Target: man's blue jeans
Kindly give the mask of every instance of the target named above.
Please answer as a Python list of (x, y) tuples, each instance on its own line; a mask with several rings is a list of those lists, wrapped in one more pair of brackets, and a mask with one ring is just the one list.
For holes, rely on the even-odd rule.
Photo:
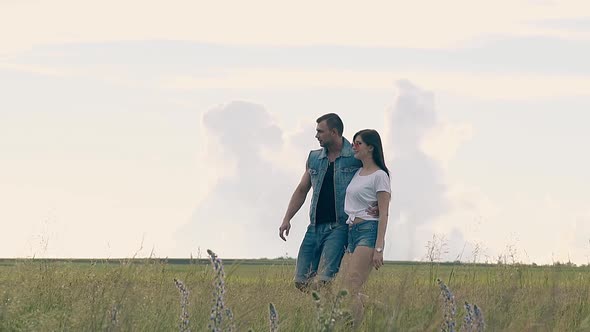
[(297, 260), (295, 279), (295, 283), (307, 284), (316, 274), (320, 280), (326, 282), (332, 280), (338, 271), (348, 242), (348, 225), (335, 222), (333, 223), (325, 223), (314, 225), (310, 224), (300, 247)]

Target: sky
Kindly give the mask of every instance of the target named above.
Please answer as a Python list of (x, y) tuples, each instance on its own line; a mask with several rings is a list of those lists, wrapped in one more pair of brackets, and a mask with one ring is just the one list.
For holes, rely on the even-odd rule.
[(208, 248), (223, 258), (258, 258), (295, 257), (309, 221), (309, 198), (294, 219), (287, 243), (278, 238), (278, 230), (291, 196), (304, 171), (308, 151), (319, 148), (314, 136), (317, 117), (330, 112), (339, 113), (345, 124), (344, 136), (349, 139), (359, 130), (372, 127), (381, 133), (392, 181), (392, 196), (384, 259), (426, 261), (428, 245), (441, 248), (440, 260), (494, 262), (502, 259), (541, 264), (570, 261), (579, 264), (590, 263), (590, 154), (583, 152), (590, 139), (590, 7), (585, 1), (322, 1), (251, 1), (245, 2), (145, 1), (0, 0), (0, 257), (97, 258), (142, 257), (204, 257)]

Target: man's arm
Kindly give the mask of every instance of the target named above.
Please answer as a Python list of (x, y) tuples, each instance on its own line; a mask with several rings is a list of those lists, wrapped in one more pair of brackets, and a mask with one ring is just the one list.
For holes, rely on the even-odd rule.
[(379, 208), (378, 200), (375, 204), (375, 205), (369, 207), (365, 210), (369, 215), (373, 217), (377, 217), (377, 219), (380, 215)]
[(306, 170), (302, 177), (300, 182), (294, 192), (290, 200), (288, 207), (281, 225), (279, 228), (279, 237), (285, 241), (286, 241), (285, 235), (288, 237), (291, 226), (290, 221), (299, 210), (304, 203), (306, 198), (307, 194), (311, 188), (311, 178), (308, 171), (306, 166)]

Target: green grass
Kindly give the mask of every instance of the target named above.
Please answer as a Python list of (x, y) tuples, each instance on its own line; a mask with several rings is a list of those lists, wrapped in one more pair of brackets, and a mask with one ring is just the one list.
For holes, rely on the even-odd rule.
[[(87, 262), (21, 260), (0, 262), (0, 331), (98, 331), (169, 331), (178, 330), (180, 311), (180, 295), (173, 282), (174, 278), (182, 280), (190, 292), (189, 314), (191, 331), (206, 331), (212, 305), (214, 272), (206, 261), (194, 261), (190, 264), (175, 264), (156, 260), (124, 261), (114, 264), (104, 261), (95, 263)], [(586, 267), (539, 267), (516, 265), (502, 265), (444, 264), (438, 265), (403, 263), (388, 263), (381, 269), (372, 273), (364, 292), (369, 298), (362, 329), (366, 331), (437, 331), (442, 321), (441, 297), (436, 278), (441, 278), (454, 293), (457, 305), (457, 325), (461, 325), (464, 312), (462, 305), (465, 300), (483, 308), (487, 331), (590, 331), (590, 270)], [(311, 295), (302, 293), (294, 288), (292, 282), (294, 268), (293, 261), (269, 260), (265, 261), (225, 261), (226, 283), (225, 303), (233, 312), (237, 331), (268, 331), (268, 303), (274, 303), (279, 313), (281, 331), (308, 331), (316, 329), (317, 314)], [(320, 293), (327, 306), (339, 285), (338, 279), (331, 289), (324, 289)], [(118, 313), (116, 322), (112, 321), (113, 309)]]

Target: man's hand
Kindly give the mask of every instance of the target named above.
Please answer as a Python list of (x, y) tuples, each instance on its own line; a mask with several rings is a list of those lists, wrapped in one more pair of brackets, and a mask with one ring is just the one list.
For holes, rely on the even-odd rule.
[(285, 241), (287, 240), (285, 236), (288, 236), (291, 226), (290, 222), (287, 220), (285, 220), (281, 225), (279, 228), (279, 237)]
[(376, 202), (374, 206), (371, 206), (365, 210), (370, 216), (375, 217), (379, 217), (379, 207)]

